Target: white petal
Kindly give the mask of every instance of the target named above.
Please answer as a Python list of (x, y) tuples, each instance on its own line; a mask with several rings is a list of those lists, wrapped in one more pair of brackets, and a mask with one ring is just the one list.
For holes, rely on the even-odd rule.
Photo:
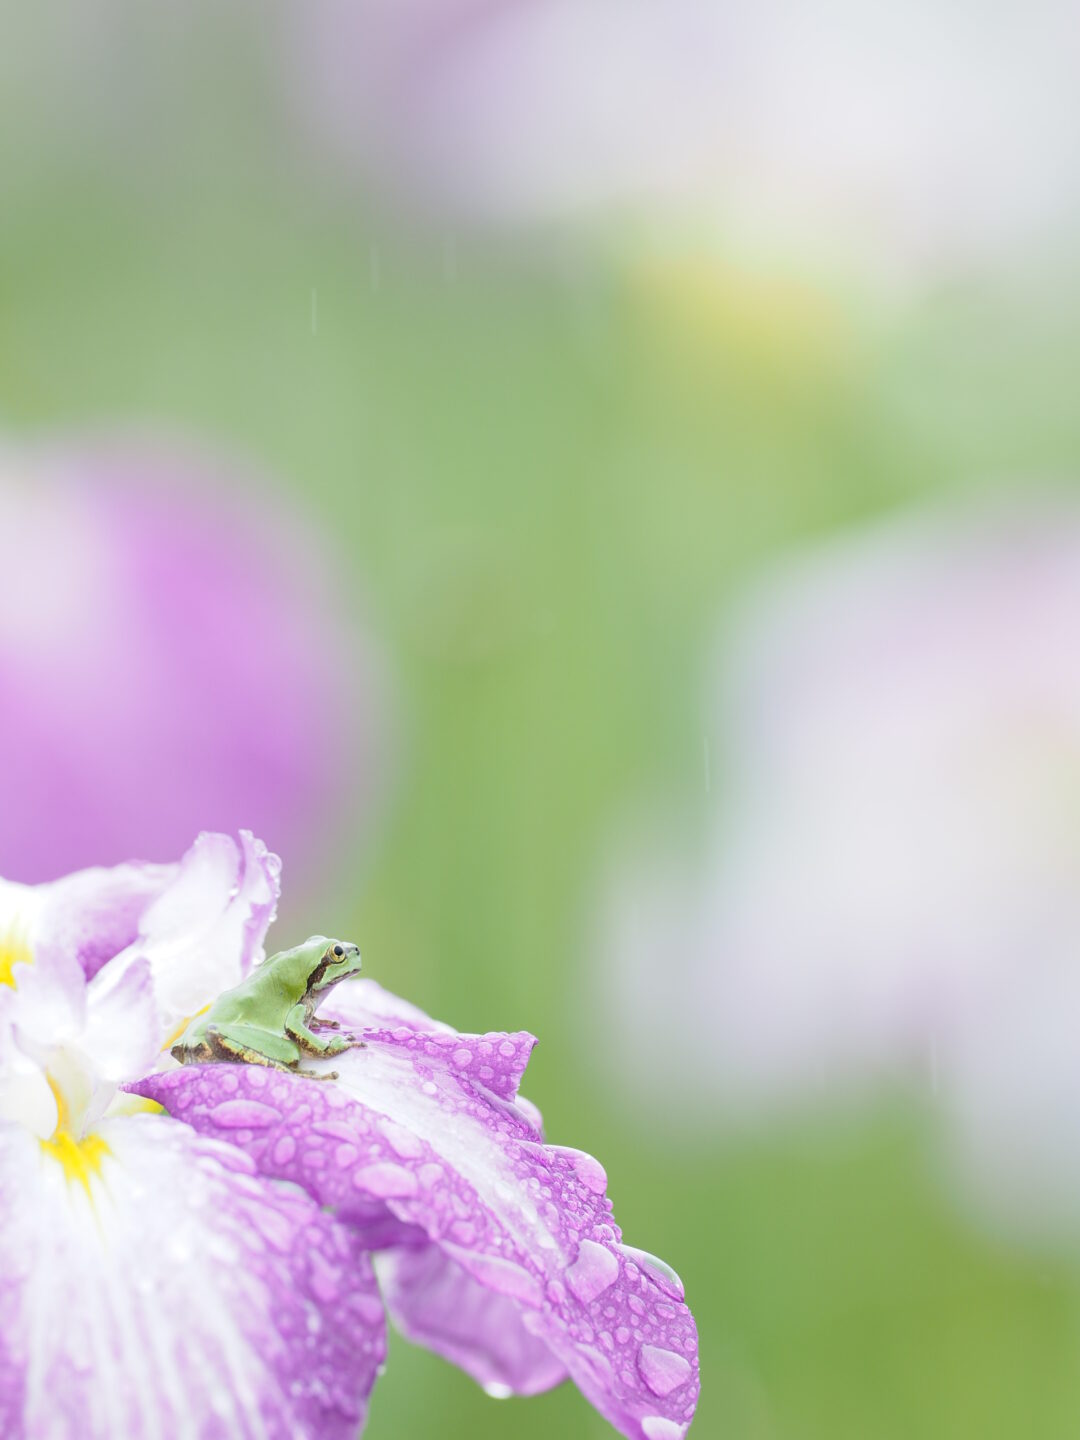
[(355, 1436), (384, 1350), (381, 1307), (366, 1260), (341, 1228), (292, 1187), (261, 1180), (235, 1148), (202, 1139), (166, 1117), (140, 1116), (105, 1122), (99, 1134), (107, 1150), (66, 1168), (21, 1127), (0, 1127), (0, 1203), (6, 1221), (0, 1234), (0, 1433), (40, 1440), (78, 1435), (86, 1440), (184, 1440), (189, 1437)]
[(235, 985), (263, 955), (262, 941), (276, 909), (280, 861), (247, 832), (241, 832), (239, 841), (228, 834), (203, 833), (184, 857), (175, 880), (141, 916), (138, 938), (110, 963), (110, 968), (126, 969), (145, 958), (150, 964), (158, 1006), (161, 1040), (225, 989)]

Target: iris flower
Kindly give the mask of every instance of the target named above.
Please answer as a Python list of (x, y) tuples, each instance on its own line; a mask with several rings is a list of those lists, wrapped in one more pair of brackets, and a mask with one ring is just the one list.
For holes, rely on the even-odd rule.
[(696, 1331), (677, 1276), (658, 1259), (624, 1244), (612, 1216), (603, 1167), (586, 1153), (545, 1144), (537, 1111), (517, 1091), (534, 1039), (526, 1033), (461, 1035), (364, 978), (339, 987), (319, 1015), (363, 1036), (365, 1046), (309, 1066), (315, 1076), (232, 1062), (178, 1068), (168, 1050), (189, 1019), (257, 964), (278, 897), (279, 861), (250, 835), (203, 834), (179, 863), (84, 871), (46, 885), (0, 887), (0, 1272), (0, 1433), (33, 1437), (307, 1436), (345, 1440), (363, 1427), (370, 1391), (385, 1359), (385, 1311), (408, 1336), (448, 1357), (495, 1395), (537, 1393), (569, 1376), (622, 1434), (641, 1440), (677, 1440), (687, 1431), (698, 1393)]
[(790, 0), (770, 0), (749, 8), (716, 0), (670, 0), (662, 6), (625, 0), (416, 0), (406, 4), (358, 6), (350, 0), (314, 0), (288, 11), (292, 27), (281, 49), (300, 103), (326, 149), (418, 202), (471, 219), (515, 227), (631, 217), (659, 235), (718, 234), (722, 251), (783, 258), (825, 274), (838, 263), (885, 286), (1013, 261), (1070, 235), (1078, 195), (1068, 164), (1080, 127), (1072, 70), (1070, 7), (1039, 0), (1034, 9), (1014, 3), (970, 10), (923, 3), (886, 7), (843, 4), (812, 15)]
[[(120, 862), (133, 855), (178, 855), (200, 828), (228, 830), (243, 824), (277, 838), (301, 893), (334, 853), (336, 838), (326, 816), (363, 813), (372, 788), (378, 695), (365, 636), (346, 632), (342, 602), (357, 584), (319, 535), (233, 462), (167, 440), (81, 439), (9, 446), (0, 455), (0, 533), (9, 538), (0, 603), (0, 748), (20, 761), (5, 770), (0, 876), (38, 882), (87, 865)], [(253, 695), (259, 695), (260, 725), (252, 727)]]
[(808, 554), (753, 589), (728, 629), (717, 689), (722, 698), (710, 758), (718, 783), (711, 843), (697, 872), (675, 862), (622, 876), (613, 905), (609, 967), (600, 982), (621, 1012), (628, 1082), (646, 1035), (668, 1070), (650, 1067), (649, 1088), (666, 1115), (687, 1113), (692, 1102), (741, 1114), (885, 1086), (911, 1085), (943, 1115), (951, 1165), (980, 1210), (1012, 1230), (1063, 1231), (1074, 1240), (1080, 1208), (1080, 1166), (1072, 1140), (1080, 1117), (1080, 1058), (1074, 1029), (1080, 1001), (1080, 661), (1080, 507), (1068, 492), (1033, 488), (900, 515)]

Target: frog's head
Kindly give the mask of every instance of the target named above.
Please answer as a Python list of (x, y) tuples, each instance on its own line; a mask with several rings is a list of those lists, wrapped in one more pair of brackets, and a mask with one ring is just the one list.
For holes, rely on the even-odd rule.
[(321, 936), (311, 938), (303, 948), (309, 951), (313, 964), (309, 973), (307, 990), (309, 994), (325, 994), (341, 981), (361, 973), (361, 958), (359, 948), (354, 944)]

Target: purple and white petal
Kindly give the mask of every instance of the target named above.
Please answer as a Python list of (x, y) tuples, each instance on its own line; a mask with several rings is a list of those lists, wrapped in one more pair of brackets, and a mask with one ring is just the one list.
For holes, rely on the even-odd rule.
[(222, 991), (233, 986), (264, 956), (263, 941), (276, 909), (279, 892), (280, 860), (249, 832), (241, 831), (238, 838), (225, 834), (203, 833), (181, 861), (173, 879), (140, 917), (136, 938), (110, 964), (111, 969), (125, 969), (146, 960), (150, 966), (158, 1009), (159, 1032), (163, 1039)]
[[(511, 1101), (533, 1039), (527, 1036), (443, 1036), (402, 1029), (368, 1035), (366, 1048), (346, 1052), (332, 1061), (340, 1076), (336, 1085), (244, 1065), (191, 1067), (145, 1078), (131, 1089), (155, 1100), (199, 1131), (242, 1145), (264, 1174), (296, 1181), (345, 1221), (381, 1202), (395, 1219), (421, 1232), (478, 1285), (517, 1311), (523, 1328), (546, 1345), (554, 1359), (528, 1372), (503, 1358), (498, 1383), (536, 1388), (562, 1365), (598, 1410), (624, 1434), (637, 1440), (673, 1440), (683, 1434), (694, 1413), (698, 1389), (696, 1330), (677, 1278), (659, 1261), (623, 1245), (606, 1196), (606, 1176), (598, 1161), (581, 1152), (543, 1144), (531, 1118)], [(439, 1347), (458, 1358), (476, 1347), (482, 1326), (466, 1311), (462, 1333)], [(477, 1374), (480, 1360), (465, 1366)]]
[(433, 1350), (466, 1372), (494, 1396), (537, 1394), (562, 1382), (569, 1373), (544, 1340), (532, 1333), (517, 1302), (476, 1281), (442, 1247), (429, 1243), (387, 1249), (376, 1255), (375, 1266), (382, 1294), (395, 1325), (408, 1339)]
[(53, 1133), (59, 1121), (57, 1099), (40, 1064), (24, 1053), (15, 1042), (11, 1027), (5, 1024), (0, 1030), (0, 1122), (10, 1122), (24, 1126), (32, 1134), (45, 1137)]
[(94, 868), (76, 872), (40, 888), (45, 899), (38, 938), (39, 949), (66, 954), (78, 960), (88, 979), (137, 939), (143, 914), (176, 877), (180, 866), (174, 864), (125, 864), (109, 868)]
[(237, 836), (202, 833), (178, 864), (132, 864), (82, 871), (39, 887), (0, 881), (0, 975), (25, 994), (20, 1008), (30, 1006), (35, 971), (63, 971), (63, 988), (73, 996), (81, 993), (81, 976), (93, 982), (107, 965), (114, 984), (128, 967), (149, 963), (159, 1010), (159, 1026), (165, 1034), (234, 983), (264, 956), (263, 939), (274, 916), (279, 893), (280, 860), (247, 830)]
[(349, 1231), (296, 1189), (261, 1178), (240, 1151), (199, 1137), (165, 1116), (137, 1116), (103, 1122), (94, 1145), (62, 1158), (20, 1126), (0, 1126), (0, 1202), (6, 1220), (0, 1238), (0, 1432), (29, 1439), (74, 1434), (97, 1440), (191, 1437), (321, 1437), (351, 1440), (364, 1422), (368, 1395), (386, 1352), (382, 1308), (368, 1260)]
[(451, 1027), (431, 1017), (418, 1007), (390, 992), (373, 980), (363, 976), (335, 990), (319, 1011), (322, 1017), (339, 1020), (345, 1028), (355, 1030), (404, 1028), (424, 1032), (454, 1033)]
[(123, 968), (105, 967), (87, 986), (86, 1022), (79, 1040), (79, 1047), (92, 1063), (96, 1073), (107, 1081), (118, 1083), (130, 1077), (141, 1064), (145, 1068), (153, 1062), (157, 1049), (155, 1041), (156, 1005), (154, 986), (149, 962), (144, 959)]

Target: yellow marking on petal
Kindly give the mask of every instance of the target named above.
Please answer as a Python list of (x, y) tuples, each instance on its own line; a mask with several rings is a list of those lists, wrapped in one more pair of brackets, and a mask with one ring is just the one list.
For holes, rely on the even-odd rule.
[(68, 1181), (80, 1183), (90, 1197), (90, 1177), (100, 1173), (102, 1157), (111, 1153), (107, 1144), (99, 1135), (93, 1132), (83, 1137), (76, 1137), (68, 1127), (68, 1109), (62, 1092), (50, 1074), (46, 1078), (57, 1105), (57, 1125), (52, 1137), (38, 1141), (43, 1150), (60, 1164)]
[(161, 1048), (162, 1052), (168, 1051), (181, 1037), (193, 1021), (206, 1013), (211, 1008), (209, 1003), (183, 1020), (167, 1038)]
[(33, 951), (27, 939), (14, 928), (0, 936), (0, 983), (15, 989), (16, 982), (14, 972), (16, 965), (33, 963), (34, 958)]
[(102, 1157), (111, 1153), (107, 1144), (99, 1135), (92, 1133), (78, 1140), (69, 1131), (58, 1129), (50, 1139), (39, 1142), (43, 1150), (59, 1162), (69, 1182), (79, 1182), (90, 1197), (90, 1181), (92, 1176), (100, 1173)]
[(161, 1104), (146, 1097), (130, 1094), (119, 1094), (111, 1103), (108, 1110), (109, 1116), (139, 1114), (143, 1113), (158, 1114), (166, 1113), (164, 1108)]

